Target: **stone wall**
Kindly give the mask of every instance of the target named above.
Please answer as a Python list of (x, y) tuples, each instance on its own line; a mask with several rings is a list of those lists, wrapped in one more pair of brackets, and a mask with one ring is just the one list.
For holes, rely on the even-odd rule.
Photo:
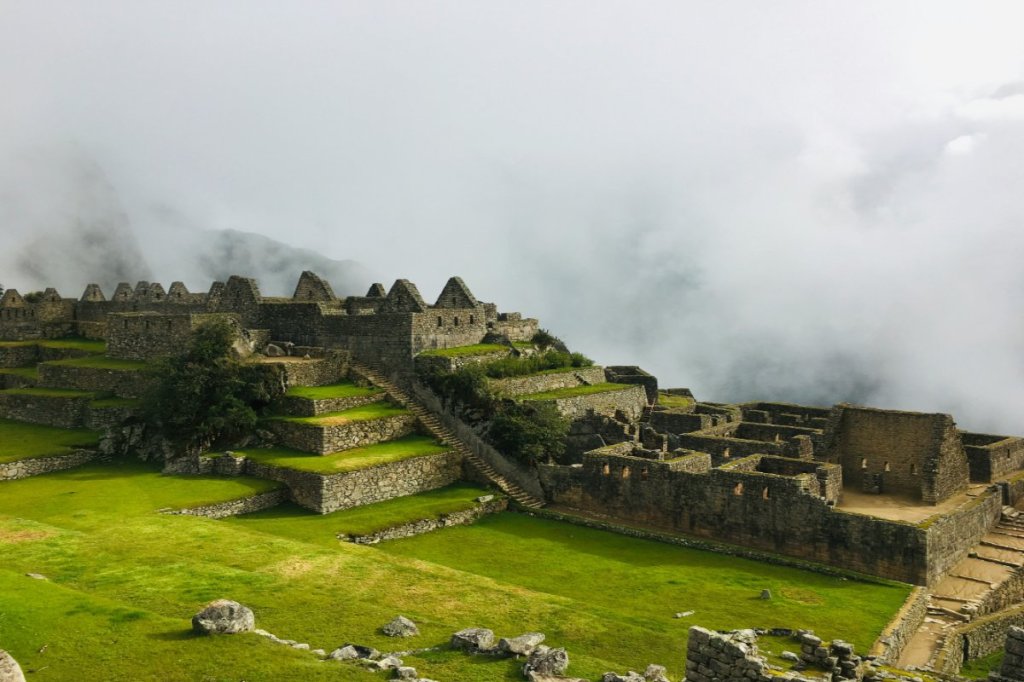
[(480, 354), (449, 357), (445, 356), (425, 354), (421, 353), (415, 357), (414, 362), (417, 371), (426, 373), (435, 372), (453, 372), (470, 365), (483, 364), (507, 357), (511, 354), (511, 349), (504, 349)]
[(651, 415), (650, 422), (655, 429), (660, 432), (674, 434), (681, 434), (708, 429), (713, 425), (713, 416), (706, 414), (669, 410), (655, 409)]
[(0, 481), (13, 480), (64, 470), (80, 466), (92, 461), (98, 457), (98, 451), (81, 449), (65, 455), (30, 458), (0, 464)]
[(968, 460), (971, 481), (982, 482), (991, 482), (1024, 468), (1024, 438), (985, 434), (963, 433), (961, 435)]
[(508, 506), (508, 499), (504, 497), (496, 497), (488, 501), (477, 503), (474, 507), (441, 515), (435, 518), (423, 519), (384, 529), (370, 534), (353, 536), (344, 534), (337, 535), (340, 540), (361, 544), (375, 544), (384, 541), (413, 537), (447, 527), (472, 524), (485, 515), (505, 511)]
[(414, 458), (340, 474), (324, 475), (298, 471), (264, 464), (248, 459), (244, 464), (244, 474), (282, 482), (288, 486), (292, 500), (305, 508), (322, 514), (431, 490), (452, 484), (460, 478), (462, 466), (461, 456), (453, 452)]
[(916, 632), (922, 625), (927, 614), (927, 609), (929, 593), (925, 588), (918, 586), (913, 589), (899, 610), (882, 632), (870, 652), (878, 663), (885, 665), (896, 665), (904, 649)]
[(0, 394), (0, 414), (9, 419), (64, 428), (82, 428), (88, 423), (91, 396), (79, 397), (60, 397), (15, 393)]
[(417, 422), (416, 418), (410, 414), (401, 414), (395, 416), (351, 422), (332, 426), (324, 426), (279, 420), (270, 420), (266, 422), (268, 429), (287, 447), (312, 453), (326, 454), (400, 438), (414, 432)]
[(589, 414), (595, 414), (613, 416), (621, 412), (629, 420), (634, 421), (640, 418), (647, 403), (645, 392), (642, 386), (631, 385), (620, 390), (602, 392), (543, 401), (553, 403), (562, 415), (570, 419), (575, 419), (585, 417)]
[(568, 368), (563, 372), (538, 374), (489, 380), (490, 386), (504, 395), (516, 396), (584, 385), (590, 385), (604, 383), (605, 379), (603, 367), (587, 367), (585, 368)]
[(386, 398), (386, 394), (381, 392), (373, 395), (338, 398), (315, 399), (284, 396), (279, 401), (276, 407), (276, 413), (287, 416), (315, 416), (348, 409), (380, 401)]
[(200, 516), (213, 519), (218, 519), (260, 511), (277, 506), (287, 499), (288, 491), (283, 488), (258, 494), (245, 498), (214, 504), (173, 511), (165, 513), (176, 515), (187, 515)]
[(718, 435), (709, 430), (697, 433), (679, 434), (678, 439), (679, 446), (688, 449), (706, 452), (712, 455), (715, 466), (720, 465), (732, 459), (737, 459), (756, 454), (771, 454), (781, 456), (787, 453), (785, 443), (766, 442), (737, 438), (726, 435)]
[(930, 578), (927, 529), (910, 524), (839, 511), (813, 490), (816, 483), (811, 477), (793, 478), (755, 472), (712, 470), (704, 474), (673, 470), (672, 464), (625, 457), (599, 457), (588, 453), (581, 467), (543, 465), (537, 468), (548, 499), (556, 504), (668, 530), (839, 566), (872, 575), (925, 585)]
[(489, 331), (507, 336), (512, 341), (528, 342), (532, 340), (539, 328), (538, 320), (531, 318), (522, 318), (519, 313), (497, 313), (497, 319), (488, 322)]
[(1002, 506), (1002, 498), (1000, 490), (993, 486), (977, 497), (969, 500), (954, 510), (941, 515), (924, 524), (927, 532), (928, 574), (928, 584), (935, 582), (964, 557), (999, 520)]
[(968, 462), (952, 419), (949, 415), (916, 413), (839, 405), (833, 411), (828, 429), (823, 439), (826, 445), (825, 456), (831, 461), (842, 465), (844, 479), (847, 485), (865, 489), (872, 488), (881, 480), (881, 492), (910, 495), (926, 502), (936, 504), (965, 489), (969, 479)]
[[(959, 626), (947, 634), (945, 642), (935, 657), (933, 667), (937, 672), (952, 675), (957, 674), (965, 662), (986, 656), (996, 652), (1004, 647), (1008, 630), (1015, 627), (1024, 627), (1024, 605), (1012, 609), (989, 615)], [(1024, 652), (1018, 651), (1018, 656)]]
[(56, 364), (43, 363), (38, 366), (40, 379), (37, 385), (41, 387), (66, 388), (102, 393), (112, 392), (118, 397), (135, 399), (143, 397), (157, 380), (153, 373), (142, 370), (117, 370), (89, 367), (79, 367)]
[(637, 366), (610, 366), (605, 369), (606, 378), (607, 382), (637, 385), (643, 387), (645, 392), (645, 399), (647, 404), (653, 404), (657, 403), (658, 389), (657, 378)]
[(185, 352), (189, 346), (193, 327), (193, 317), (188, 314), (165, 314), (153, 312), (139, 312), (137, 313), (115, 313), (110, 315), (107, 321), (107, 352), (110, 357), (137, 360), (150, 360), (158, 357), (176, 355)]
[(38, 362), (38, 353), (39, 347), (35, 345), (25, 345), (23, 346), (16, 346), (0, 347), (0, 367), (9, 368), (24, 367), (33, 365)]
[(767, 402), (754, 402), (741, 405), (744, 421), (765, 423), (813, 428), (817, 429), (824, 428), (830, 415), (830, 408), (819, 408), (787, 403)]
[(318, 386), (336, 383), (344, 379), (348, 373), (350, 354), (346, 352), (339, 352), (331, 351), (323, 358), (312, 358), (308, 360), (301, 358), (272, 358), (260, 361), (261, 363), (280, 367), (284, 374), (286, 385), (290, 387), (295, 386)]

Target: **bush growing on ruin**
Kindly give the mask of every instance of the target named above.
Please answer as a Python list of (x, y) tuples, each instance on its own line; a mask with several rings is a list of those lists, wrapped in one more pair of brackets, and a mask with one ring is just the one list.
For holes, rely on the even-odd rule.
[(497, 412), (491, 421), (488, 437), (499, 450), (523, 463), (531, 466), (548, 459), (558, 460), (565, 450), (565, 439), (569, 429), (569, 421), (561, 415), (555, 406), (549, 403), (522, 403), (506, 401)]
[(161, 379), (144, 401), (143, 415), (146, 422), (164, 437), (187, 450), (204, 449), (219, 445), (229, 445), (248, 435), (256, 426), (262, 410), (283, 391), (283, 383), (272, 367), (244, 364), (233, 358), (231, 353), (234, 331), (228, 323), (217, 320), (198, 327), (193, 333), (189, 348), (185, 354), (163, 360), (158, 368)]
[(545, 350), (551, 348), (558, 351), (564, 352), (568, 352), (568, 348), (564, 342), (558, 337), (552, 334), (547, 330), (543, 329), (539, 329), (531, 339), (531, 343)]
[(535, 355), (523, 357), (507, 357), (484, 364), (484, 373), (490, 378), (503, 378), (528, 375), (550, 370), (592, 366), (593, 362), (581, 353), (570, 353), (551, 349)]

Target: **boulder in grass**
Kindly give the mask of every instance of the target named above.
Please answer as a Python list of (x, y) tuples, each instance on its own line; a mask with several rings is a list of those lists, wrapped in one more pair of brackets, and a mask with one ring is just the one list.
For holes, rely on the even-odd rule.
[(417, 626), (412, 620), (400, 615), (382, 627), (382, 633), (387, 636), (392, 637), (410, 637), (419, 635), (419, 631)]
[(454, 649), (470, 652), (476, 652), (490, 650), (494, 644), (494, 632), (485, 628), (474, 628), (462, 629), (452, 635), (450, 645)]
[(498, 643), (498, 650), (502, 653), (511, 656), (530, 655), (545, 639), (545, 634), (537, 632), (529, 632), (514, 638), (501, 638)]
[(231, 600), (219, 599), (210, 603), (192, 618), (192, 626), (194, 631), (205, 634), (233, 634), (251, 631), (255, 628), (254, 614), (251, 609)]
[(523, 673), (528, 676), (533, 672), (543, 675), (553, 676), (562, 675), (569, 666), (569, 658), (565, 648), (549, 648), (540, 644), (530, 655), (523, 669)]
[(667, 669), (663, 666), (652, 663), (648, 665), (644, 673), (644, 679), (648, 682), (670, 682), (667, 678)]
[(0, 649), (0, 682), (26, 682), (22, 669), (14, 658), (6, 651)]

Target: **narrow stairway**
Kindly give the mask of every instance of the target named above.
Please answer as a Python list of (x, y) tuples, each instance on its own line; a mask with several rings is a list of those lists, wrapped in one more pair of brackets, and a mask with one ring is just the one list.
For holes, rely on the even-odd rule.
[(899, 667), (930, 670), (952, 629), (972, 620), (979, 606), (989, 593), (1024, 566), (1024, 519), (1015, 508), (1005, 507), (999, 522), (947, 575), (932, 588), (928, 596), (927, 614), (924, 623), (913, 636), (900, 657)]
[(529, 493), (520, 486), (499, 473), (489, 464), (477, 455), (459, 438), (455, 432), (442, 423), (438, 417), (390, 380), (377, 368), (358, 363), (351, 363), (351, 369), (385, 391), (395, 400), (415, 415), (425, 427), (438, 439), (448, 445), (461, 456), (476, 470), (492, 482), (503, 492), (522, 507), (536, 509), (544, 506), (544, 501)]

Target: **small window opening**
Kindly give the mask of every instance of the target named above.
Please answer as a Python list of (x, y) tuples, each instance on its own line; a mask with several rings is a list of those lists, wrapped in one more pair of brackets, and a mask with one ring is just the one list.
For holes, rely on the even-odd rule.
[(628, 479), (630, 477), (631, 473), (630, 469), (628, 466), (624, 466), (621, 473), (621, 477), (624, 479)]
[(124, 319), (123, 322), (123, 327), (124, 329), (128, 329), (129, 324), (128, 319)]
[(735, 486), (732, 493), (736, 496), (741, 496), (743, 493), (743, 482), (738, 482)]
[(469, 323), (472, 324), (475, 322), (475, 318), (474, 315), (471, 314), (469, 317)]
[(459, 326), (459, 318), (457, 317), (455, 317), (453, 321), (454, 326)]
[(726, 459), (730, 458), (731, 454), (731, 449), (730, 447), (726, 447), (723, 452), (722, 454), (723, 458), (727, 458)]
[(644, 480), (648, 480), (649, 476), (649, 471), (647, 468), (643, 468), (641, 472), (641, 479)]
[(890, 472), (891, 470), (890, 464), (887, 460), (884, 464), (884, 471), (886, 472)]
[(770, 499), (770, 494), (769, 489), (768, 487), (764, 487), (762, 493), (762, 499), (766, 500)]
[(602, 468), (602, 474), (606, 476), (610, 475), (610, 467), (608, 463), (605, 463)]
[(868, 462), (867, 458), (862, 458), (861, 463), (861, 469), (867, 469), (868, 467)]
[(443, 327), (443, 318), (440, 316), (438, 316), (437, 319), (437, 326), (440, 327), (438, 328)]
[(910, 463), (910, 474), (913, 475), (917, 475), (917, 470), (916, 465), (912, 463), (911, 465)]

